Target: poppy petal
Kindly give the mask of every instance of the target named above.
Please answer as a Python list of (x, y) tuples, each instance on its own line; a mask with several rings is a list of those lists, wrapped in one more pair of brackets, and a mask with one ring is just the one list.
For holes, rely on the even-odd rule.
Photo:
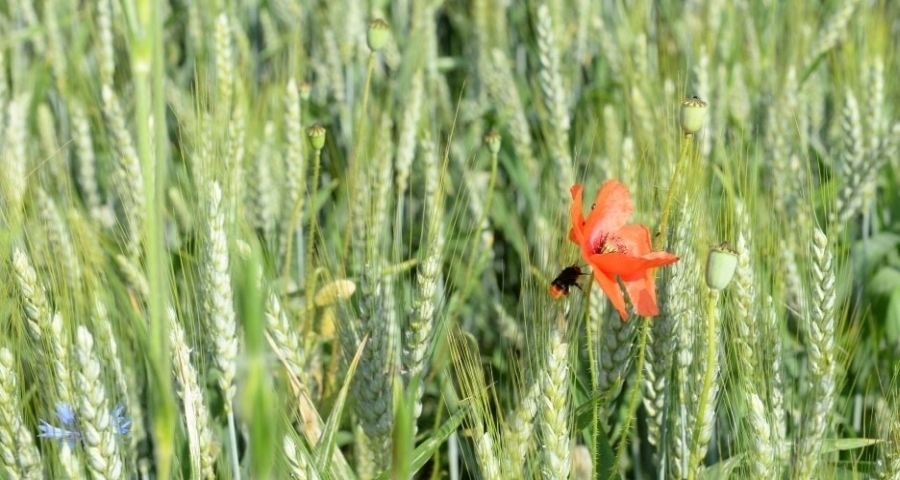
[(598, 268), (593, 268), (593, 275), (600, 287), (609, 299), (620, 315), (621, 318), (624, 322), (628, 317), (624, 296), (622, 291), (619, 285), (613, 277), (606, 274)]
[(623, 253), (613, 252), (614, 253), (596, 254), (589, 255), (588, 261), (596, 268), (609, 275), (630, 275), (644, 270), (645, 263), (641, 257), (632, 257)]
[(678, 261), (680, 257), (664, 251), (658, 251), (656, 252), (652, 252), (641, 257), (653, 263), (652, 268), (654, 268), (669, 265)]
[(608, 180), (602, 186), (596, 196), (593, 209), (588, 215), (584, 225), (584, 229), (592, 244), (598, 243), (602, 235), (611, 232), (615, 232), (621, 229), (631, 217), (633, 213), (633, 202), (626, 186), (615, 180)]
[(616, 252), (611, 253), (590, 255), (587, 259), (591, 264), (600, 269), (609, 275), (630, 276), (641, 273), (646, 270), (670, 264), (679, 260), (679, 257), (670, 254), (666, 252), (653, 252), (642, 257), (636, 257)]
[(583, 232), (584, 222), (582, 202), (582, 186), (577, 184), (571, 187), (570, 191), (573, 201), (570, 207), (570, 215), (572, 226), (569, 233), (569, 238), (572, 242), (580, 245), (584, 245), (584, 237)]
[(624, 247), (628, 255), (641, 257), (651, 252), (652, 248), (649, 229), (645, 226), (640, 224), (631, 224), (621, 228), (614, 234), (617, 238), (617, 242), (620, 246)]
[(629, 296), (629, 298), (637, 314), (648, 317), (658, 315), (659, 311), (655, 291), (655, 281), (651, 270), (647, 270), (643, 274), (638, 274), (628, 277), (621, 277)]

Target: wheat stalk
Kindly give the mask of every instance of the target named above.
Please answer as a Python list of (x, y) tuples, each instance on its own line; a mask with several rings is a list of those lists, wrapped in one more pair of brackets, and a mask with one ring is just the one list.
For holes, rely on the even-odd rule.
[(63, 154), (58, 142), (53, 111), (46, 103), (41, 103), (36, 109), (36, 123), (41, 155), (46, 159), (43, 163), (42, 174), (45, 178), (45, 183), (54, 191), (66, 191), (70, 190), (69, 174), (66, 155)]
[(307, 457), (307, 453), (298, 448), (292, 436), (288, 434), (284, 436), (283, 445), (283, 450), (288, 463), (291, 476), (296, 480), (317, 480), (320, 478), (314, 466)]
[(103, 84), (100, 89), (103, 102), (103, 115), (112, 138), (116, 154), (116, 166), (113, 176), (113, 184), (121, 205), (125, 217), (126, 227), (125, 241), (127, 255), (132, 258), (137, 258), (140, 252), (141, 232), (143, 227), (145, 211), (144, 206), (145, 202), (143, 185), (144, 181), (142, 169), (131, 134), (127, 129), (125, 118), (118, 97), (112, 88), (111, 84)]
[(215, 104), (216, 110), (223, 113), (222, 118), (227, 118), (232, 110), (232, 104), (234, 97), (235, 80), (234, 76), (234, 58), (231, 27), (227, 13), (220, 13), (216, 20), (214, 35), (214, 50), (216, 73), (216, 93)]
[(4, 141), (4, 168), (0, 169), (0, 190), (3, 194), (4, 208), (9, 218), (8, 222), (12, 226), (18, 226), (21, 221), (25, 191), (27, 184), (26, 170), (27, 166), (26, 147), (26, 134), (28, 95), (22, 94), (11, 100), (7, 108), (7, 121)]
[(821, 230), (816, 229), (813, 234), (812, 252), (814, 261), (812, 266), (813, 286), (811, 308), (804, 326), (807, 342), (809, 391), (808, 396), (808, 408), (803, 416), (802, 437), (797, 444), (795, 474), (802, 478), (813, 476), (820, 459), (823, 437), (828, 424), (828, 417), (832, 409), (836, 392), (835, 323), (835, 271), (827, 237)]
[(630, 369), (633, 358), (632, 354), (635, 333), (639, 322), (622, 322), (614, 315), (608, 314), (602, 319), (601, 344), (598, 354), (599, 368), (598, 367), (597, 392), (610, 401), (601, 413), (601, 424), (606, 425), (612, 412), (610, 408), (612, 402), (620, 393), (626, 377)]
[(79, 369), (76, 375), (78, 387), (81, 394), (78, 400), (78, 414), (88, 467), (95, 479), (121, 478), (124, 472), (117, 443), (114, 434), (114, 428), (102, 376), (102, 368), (98, 359), (93, 350), (94, 342), (90, 333), (84, 326), (78, 326), (76, 334), (75, 351)]
[[(281, 249), (282, 256), (287, 254), (286, 247), (292, 243), (287, 237), (295, 236), (296, 242), (296, 262), (302, 267), (303, 258), (303, 236), (302, 223), (298, 220), (303, 208), (307, 188), (306, 175), (306, 165), (303, 146), (304, 140), (303, 136), (301, 100), (296, 82), (292, 77), (288, 82), (286, 87), (284, 120), (285, 152), (285, 169), (284, 202), (287, 207), (282, 212), (283, 216), (282, 224), (286, 230), (282, 232)], [(298, 280), (305, 278), (304, 268), (299, 268), (297, 275)], [(297, 229), (292, 231), (291, 226)]]
[(0, 49), (0, 72), (4, 72), (0, 76), (0, 133), (5, 134), (6, 132), (6, 115), (9, 99), (9, 91), (6, 80), (7, 62), (6, 53), (4, 49)]
[(0, 460), (5, 468), (9, 478), (39, 479), (43, 477), (40, 454), (34, 442), (33, 437), (22, 416), (23, 408), (15, 359), (11, 351), (4, 347), (0, 347)]
[(418, 382), (415, 399), (413, 423), (420, 417), (422, 408), (421, 400), (425, 386), (425, 377), (428, 371), (429, 363), (427, 355), (432, 345), (432, 336), (436, 326), (438, 306), (442, 303), (442, 289), (443, 279), (441, 273), (444, 251), (445, 235), (442, 212), (444, 191), (442, 187), (437, 159), (432, 155), (426, 164), (425, 179), (427, 206), (430, 212), (427, 236), (428, 240), (426, 248), (417, 272), (417, 281), (418, 289), (414, 315), (410, 320), (406, 331), (403, 355), (404, 374), (407, 385), (414, 379)]
[(216, 181), (210, 185), (207, 207), (208, 222), (204, 247), (201, 279), (203, 286), (204, 310), (206, 314), (208, 328), (212, 335), (214, 348), (214, 359), (219, 371), (218, 383), (224, 398), (224, 407), (228, 419), (231, 442), (233, 469), (233, 475), (239, 476), (237, 441), (234, 422), (234, 408), (236, 361), (239, 346), (237, 334), (237, 321), (235, 316), (229, 266), (229, 255), (222, 208), (222, 189)]
[(739, 358), (737, 376), (744, 399), (750, 413), (747, 419), (750, 426), (750, 437), (748, 441), (750, 452), (748, 459), (752, 473), (762, 478), (768, 478), (776, 475), (774, 453), (777, 447), (772, 441), (771, 426), (762, 400), (756, 392), (757, 388), (754, 382), (755, 378), (766, 377), (766, 372), (760, 364), (760, 359), (756, 353), (767, 344), (762, 341), (765, 337), (759, 333), (763, 325), (759, 325), (755, 314), (758, 310), (756, 299), (755, 274), (751, 261), (751, 254), (749, 246), (752, 242), (747, 217), (740, 202), (736, 207), (736, 216), (742, 227), (738, 234), (735, 250), (738, 255), (738, 264), (733, 285), (735, 308), (733, 324), (736, 328), (735, 334), (730, 336)]
[(271, 241), (275, 226), (280, 216), (277, 186), (274, 181), (272, 167), (272, 160), (275, 155), (274, 141), (275, 131), (274, 121), (267, 121), (263, 130), (263, 139), (256, 154), (250, 156), (255, 158), (255, 165), (250, 171), (247, 196), (250, 225), (262, 233), (266, 240)]
[(393, 293), (381, 276), (381, 271), (370, 265), (364, 272), (361, 284), (360, 312), (361, 330), (369, 336), (369, 341), (363, 353), (354, 382), (357, 398), (356, 411), (361, 423), (362, 430), (367, 438), (366, 446), (368, 450), (360, 460), (369, 463), (376, 473), (388, 468), (390, 460), (391, 431), (393, 423), (393, 397), (392, 388), (393, 368), (390, 348), (393, 342), (390, 325), (393, 312), (389, 311), (385, 303), (392, 303), (386, 298)]
[(47, 324), (50, 315), (47, 294), (43, 284), (37, 279), (37, 273), (33, 267), (27, 254), (17, 247), (13, 247), (13, 266), (22, 301), (23, 312), (26, 322), (26, 330), (34, 343), (41, 346), (44, 339), (43, 327)]
[(99, 222), (102, 218), (100, 211), (102, 203), (96, 173), (96, 159), (89, 121), (81, 103), (74, 99), (69, 105), (69, 113), (70, 113), (78, 167), (76, 179), (81, 192), (84, 203), (92, 219)]
[(836, 206), (831, 221), (840, 228), (844, 227), (848, 221), (863, 209), (863, 191), (865, 187), (867, 166), (863, 164), (866, 156), (859, 106), (852, 90), (847, 90), (844, 108), (842, 114), (842, 137), (844, 141), (844, 149), (840, 158), (840, 167), (842, 183), (836, 202)]
[(56, 261), (65, 277), (68, 285), (80, 285), (81, 267), (74, 248), (72, 239), (55, 203), (42, 188), (38, 188), (36, 194), (36, 201), (39, 217), (47, 235), (48, 246), (53, 253), (52, 260)]
[[(663, 418), (657, 421), (664, 426), (668, 424), (666, 439), (665, 459), (660, 459), (661, 467), (666, 466), (668, 478), (687, 478), (689, 469), (687, 464), (690, 454), (691, 442), (696, 416), (694, 405), (696, 405), (693, 369), (695, 348), (699, 350), (701, 345), (694, 346), (695, 337), (700, 329), (700, 316), (696, 304), (690, 300), (698, 297), (697, 284), (697, 257), (694, 249), (688, 242), (690, 238), (689, 233), (695, 228), (696, 222), (693, 217), (692, 202), (686, 195), (682, 201), (681, 217), (677, 224), (675, 242), (672, 248), (678, 248), (681, 260), (669, 268), (674, 278), (668, 282), (665, 291), (668, 298), (680, 299), (671, 310), (676, 331), (672, 365), (672, 382), (668, 394), (670, 407), (662, 412)], [(684, 241), (682, 248), (675, 246)]]
[(523, 102), (520, 95), (509, 65), (509, 61), (505, 53), (498, 49), (492, 49), (490, 67), (487, 71), (483, 80), (486, 85), (490, 100), (496, 104), (502, 121), (507, 125), (516, 157), (522, 164), (531, 182), (536, 185), (541, 171), (541, 167), (534, 158), (532, 137)]
[(846, 33), (848, 23), (860, 1), (858, 0), (851, 0), (842, 4), (841, 9), (834, 13), (820, 30), (816, 39), (810, 47), (804, 61), (804, 70), (806, 70), (814, 65), (822, 55), (826, 54), (830, 50), (840, 41)]
[(291, 373), (299, 380), (301, 385), (308, 388), (310, 384), (309, 370), (307, 366), (306, 355), (296, 329), (291, 327), (289, 320), (276, 294), (270, 294), (265, 316), (267, 321), (268, 329), (274, 341), (274, 346), (278, 349), (278, 353), (284, 360)]
[[(418, 68), (411, 78), (409, 90), (404, 96), (405, 103), (400, 122), (399, 136), (396, 149), (395, 166), (396, 171), (395, 178), (397, 193), (398, 205), (402, 206), (404, 197), (408, 188), (410, 171), (415, 153), (416, 141), (422, 110), (422, 102), (424, 90), (423, 72)], [(398, 218), (402, 218), (402, 212), (398, 207)]]
[(523, 478), (525, 465), (534, 436), (534, 419), (537, 413), (539, 398), (543, 391), (542, 381), (536, 380), (530, 382), (524, 396), (513, 410), (507, 421), (502, 424), (503, 432), (503, 450), (505, 454), (502, 458), (502, 469), (512, 478)]
[(757, 478), (776, 478), (778, 470), (776, 468), (777, 450), (779, 446), (773, 442), (772, 433), (768, 412), (759, 396), (754, 392), (750, 392), (745, 395), (748, 408), (748, 422), (751, 434), (750, 445), (750, 456), (749, 460), (750, 474)]
[[(696, 259), (696, 253), (690, 241), (693, 224), (693, 212), (686, 206), (674, 226), (675, 232), (666, 248), (681, 255), (681, 260), (663, 271), (660, 309), (661, 315), (653, 320), (647, 345), (643, 396), (643, 402), (649, 416), (648, 427), (648, 441), (657, 448), (657, 455), (663, 458), (664, 452), (662, 442), (667, 413), (667, 405), (672, 405), (672, 396), (671, 375), (674, 355), (679, 345), (679, 333), (688, 322), (689, 311), (692, 307), (688, 299), (693, 296), (689, 282)], [(660, 469), (665, 465), (660, 457)]]
[(542, 452), (543, 461), (541, 471), (544, 479), (568, 479), (571, 466), (571, 450), (568, 417), (568, 360), (567, 355), (568, 343), (564, 341), (565, 320), (561, 313), (557, 326), (550, 331), (547, 358), (542, 374), (543, 391), (541, 400)]
[(567, 104), (560, 74), (559, 54), (554, 33), (553, 22), (547, 4), (543, 3), (538, 8), (536, 15), (537, 23), (536, 27), (538, 48), (538, 56), (540, 64), (539, 80), (545, 106), (549, 114), (549, 118), (546, 126), (550, 137), (549, 145), (554, 165), (557, 170), (557, 184), (558, 192), (561, 196), (574, 182), (574, 174), (568, 147), (570, 123)]
[(192, 471), (195, 478), (216, 479), (215, 468), (216, 455), (219, 447), (215, 441), (210, 428), (211, 422), (210, 415), (204, 400), (203, 391), (198, 382), (198, 375), (190, 360), (190, 349), (186, 343), (183, 329), (178, 321), (174, 309), (168, 308), (167, 313), (169, 328), (169, 343), (172, 354), (172, 366), (174, 377), (177, 382), (177, 392), (182, 401), (182, 406)]
[[(112, 368), (115, 382), (120, 394), (124, 396), (128, 411), (131, 417), (139, 419), (143, 418), (143, 410), (138, 393), (129, 383), (134, 380), (136, 373), (133, 368), (125, 369), (119, 353), (118, 341), (113, 331), (113, 325), (110, 319), (105, 305), (99, 295), (95, 295), (93, 311), (97, 330), (96, 335), (99, 344), (104, 345), (107, 352), (108, 363)], [(144, 439), (145, 434), (142, 421), (132, 422), (130, 433), (130, 443), (132, 450)], [(129, 460), (129, 464), (134, 463)]]
[(879, 399), (875, 406), (875, 415), (879, 420), (876, 424), (877, 431), (882, 440), (879, 450), (879, 457), (876, 461), (876, 473), (880, 479), (897, 479), (900, 474), (900, 421), (895, 408), (890, 408), (890, 401), (896, 401), (897, 396), (887, 400)]
[(226, 183), (228, 203), (228, 210), (232, 216), (240, 214), (243, 206), (241, 200), (245, 196), (244, 183), (245, 176), (244, 169), (244, 160), (246, 141), (246, 116), (244, 103), (237, 101), (234, 107), (228, 123), (227, 136), (225, 150), (225, 161), (224, 171), (227, 172)]

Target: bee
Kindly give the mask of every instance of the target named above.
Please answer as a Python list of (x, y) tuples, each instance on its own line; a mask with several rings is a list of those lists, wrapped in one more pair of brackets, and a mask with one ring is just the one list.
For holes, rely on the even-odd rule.
[(577, 283), (579, 275), (587, 275), (590, 273), (585, 272), (577, 265), (573, 265), (563, 269), (559, 275), (550, 283), (549, 292), (552, 298), (556, 299), (564, 295), (568, 295), (571, 287), (575, 287), (582, 291), (581, 286)]

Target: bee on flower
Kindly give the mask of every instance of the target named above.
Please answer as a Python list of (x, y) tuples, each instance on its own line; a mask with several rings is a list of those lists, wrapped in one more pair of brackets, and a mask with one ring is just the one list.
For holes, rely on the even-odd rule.
[(626, 302), (619, 281), (623, 284), (636, 313), (642, 316), (654, 316), (659, 314), (652, 269), (677, 262), (679, 257), (664, 251), (652, 251), (650, 232), (646, 226), (638, 224), (626, 224), (633, 214), (633, 203), (628, 189), (621, 183), (615, 180), (609, 180), (603, 184), (597, 194), (591, 210), (586, 219), (583, 213), (581, 185), (574, 185), (570, 190), (573, 201), (570, 209), (571, 225), (569, 240), (579, 245), (583, 259), (591, 266), (594, 278), (615, 307), (623, 321), (627, 320)]

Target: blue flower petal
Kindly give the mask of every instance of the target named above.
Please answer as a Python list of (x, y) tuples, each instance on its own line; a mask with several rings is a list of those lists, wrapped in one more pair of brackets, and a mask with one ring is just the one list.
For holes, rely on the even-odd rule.
[(60, 402), (55, 405), (55, 412), (56, 416), (61, 423), (67, 427), (71, 428), (75, 428), (76, 426), (74, 409), (69, 405), (63, 402)]
[(119, 435), (127, 435), (130, 431), (132, 421), (126, 414), (124, 405), (120, 404), (113, 410), (113, 423), (114, 431)]
[(63, 440), (64, 438), (69, 443), (70, 447), (74, 448), (76, 441), (80, 440), (81, 436), (80, 432), (67, 430), (52, 425), (41, 419), (38, 428), (40, 432), (38, 435), (39, 438), (51, 438)]

